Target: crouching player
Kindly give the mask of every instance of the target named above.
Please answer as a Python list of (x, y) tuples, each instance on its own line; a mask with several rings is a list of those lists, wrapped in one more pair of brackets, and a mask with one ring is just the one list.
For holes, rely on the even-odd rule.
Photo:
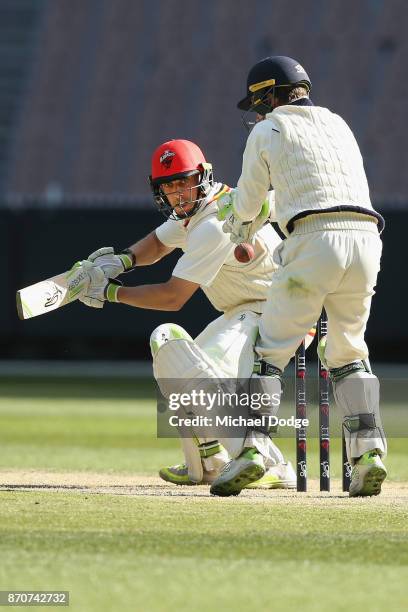
[[(253, 368), (254, 358), (253, 349), (258, 331), (258, 323), (275, 268), (272, 253), (281, 240), (269, 223), (262, 226), (256, 234), (254, 241), (255, 257), (248, 264), (239, 263), (234, 257), (234, 246), (222, 229), (222, 222), (217, 219), (217, 199), (230, 190), (227, 186), (213, 181), (212, 168), (197, 145), (185, 140), (173, 140), (160, 145), (153, 154), (150, 182), (155, 203), (168, 220), (123, 252), (116, 255), (111, 247), (102, 248), (90, 255), (87, 263), (92, 281), (86, 295), (80, 299), (90, 307), (103, 307), (105, 301), (121, 303), (140, 308), (170, 311), (178, 311), (200, 287), (214, 307), (223, 314), (209, 325), (194, 339), (180, 326), (170, 323), (158, 326), (151, 336), (154, 375), (160, 384), (161, 379), (193, 379), (250, 378)], [(238, 456), (244, 448), (244, 439), (223, 439), (223, 446), (212, 438), (197, 438), (192, 431), (191, 437), (181, 438), (186, 463), (160, 469), (160, 477), (175, 484), (209, 484), (213, 482), (230, 458)], [(296, 486), (296, 477), (292, 467), (272, 441), (252, 432), (251, 440), (265, 459), (266, 474), (250, 486), (266, 488), (292, 488)], [(109, 280), (135, 267), (153, 264), (177, 248), (183, 250), (170, 279), (164, 283), (131, 287), (120, 286)]]

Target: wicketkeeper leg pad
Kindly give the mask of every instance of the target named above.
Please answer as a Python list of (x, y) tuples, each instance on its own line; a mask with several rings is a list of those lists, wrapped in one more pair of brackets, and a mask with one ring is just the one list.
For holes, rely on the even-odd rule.
[(255, 419), (262, 418), (262, 424), (248, 429), (245, 442), (245, 447), (255, 447), (265, 458), (267, 467), (280, 463), (284, 461), (283, 455), (269, 437), (270, 428), (269, 423), (269, 417), (276, 416), (279, 409), (282, 390), (281, 370), (265, 362), (257, 362), (254, 367), (255, 372), (252, 377), (250, 383), (251, 407), (249, 415)]
[(367, 452), (376, 449), (385, 457), (387, 449), (385, 434), (382, 426), (379, 407), (379, 382), (377, 377), (363, 368), (351, 368), (348, 375), (333, 380), (333, 391), (336, 403), (342, 415), (348, 460), (353, 464), (355, 460)]

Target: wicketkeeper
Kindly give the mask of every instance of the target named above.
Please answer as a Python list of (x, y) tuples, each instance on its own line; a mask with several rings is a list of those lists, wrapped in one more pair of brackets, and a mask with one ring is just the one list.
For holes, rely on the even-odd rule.
[[(112, 247), (104, 247), (91, 254), (87, 266), (92, 280), (86, 295), (79, 299), (89, 306), (99, 308), (107, 301), (142, 308), (171, 311), (179, 310), (200, 287), (215, 308), (224, 314), (208, 325), (195, 340), (180, 326), (170, 323), (159, 326), (151, 335), (154, 374), (160, 385), (163, 379), (198, 381), (208, 380), (209, 388), (220, 378), (250, 378), (253, 369), (254, 359), (253, 347), (257, 336), (260, 317), (276, 266), (271, 255), (280, 242), (279, 237), (263, 217), (254, 238), (255, 258), (247, 264), (239, 263), (233, 256), (234, 247), (217, 217), (219, 197), (229, 191), (229, 186), (214, 181), (212, 168), (197, 145), (185, 140), (173, 140), (160, 145), (153, 154), (150, 182), (155, 203), (167, 220), (124, 252), (116, 254)], [(186, 463), (160, 469), (161, 478), (176, 484), (212, 483), (231, 457), (240, 456), (246, 437), (223, 439), (223, 446), (214, 438), (198, 437), (192, 430), (190, 436), (181, 438)], [(262, 479), (252, 485), (265, 488), (292, 488), (296, 486), (296, 477), (292, 467), (268, 436), (254, 432), (251, 440), (262, 455), (265, 468)], [(183, 251), (169, 280), (164, 283), (131, 287), (121, 286), (111, 279), (136, 267), (155, 263), (178, 247)], [(314, 338), (310, 334), (307, 343)]]
[[(328, 317), (328, 335), (324, 358), (332, 380), (335, 399), (342, 416), (349, 461), (353, 464), (350, 496), (377, 496), (387, 473), (381, 458), (386, 455), (386, 442), (380, 419), (378, 378), (371, 372), (364, 335), (380, 264), (382, 244), (379, 236), (384, 226), (383, 218), (373, 209), (360, 150), (351, 130), (343, 119), (326, 108), (313, 105), (309, 97), (311, 82), (303, 67), (294, 59), (276, 55), (260, 61), (250, 70), (247, 81), (247, 96), (237, 104), (246, 113), (256, 113), (255, 125), (249, 135), (243, 158), (242, 173), (236, 189), (223, 200), (226, 230), (237, 243), (247, 240), (251, 233), (251, 221), (256, 219), (271, 184), (275, 192), (275, 218), (287, 237), (276, 249), (274, 258), (279, 267), (274, 274), (260, 322), (256, 352), (258, 357), (252, 382), (253, 389), (266, 388), (271, 393), (280, 393), (282, 372), (305, 334), (325, 307)], [(242, 487), (264, 471), (263, 458), (256, 448), (247, 446), (243, 452), (213, 484), (211, 492), (221, 495), (238, 494)]]

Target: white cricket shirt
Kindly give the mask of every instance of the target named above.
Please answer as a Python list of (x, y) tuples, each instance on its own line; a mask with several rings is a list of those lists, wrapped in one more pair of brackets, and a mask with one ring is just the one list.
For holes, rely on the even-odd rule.
[(326, 209), (347, 206), (360, 213), (362, 208), (369, 213), (373, 210), (361, 154), (353, 133), (341, 117), (322, 107), (314, 106), (308, 101), (303, 105), (290, 104), (278, 107), (266, 116), (265, 120), (256, 124), (249, 136), (243, 158), (242, 173), (237, 186), (235, 208), (238, 215), (244, 221), (252, 220), (259, 212), (270, 186), (274, 187), (276, 220), (284, 232), (291, 219), (304, 212), (314, 210), (318, 213)]
[(179, 248), (184, 251), (173, 271), (173, 276), (199, 284), (211, 303), (217, 310), (230, 314), (243, 307), (260, 313), (270, 285), (272, 274), (277, 267), (272, 258), (273, 251), (281, 241), (278, 235), (268, 223), (257, 233), (254, 245), (255, 257), (251, 262), (244, 264), (237, 261), (234, 256), (235, 245), (231, 243), (229, 235), (222, 231), (223, 222), (217, 219), (218, 205), (212, 198), (224, 187), (219, 182), (214, 187), (207, 199), (208, 203), (188, 220), (167, 220), (155, 230), (159, 240), (168, 247)]

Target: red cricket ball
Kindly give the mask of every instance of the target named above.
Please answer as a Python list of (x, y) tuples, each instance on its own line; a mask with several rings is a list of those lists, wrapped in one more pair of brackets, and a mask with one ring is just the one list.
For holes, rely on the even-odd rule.
[(235, 247), (234, 251), (234, 255), (236, 260), (241, 263), (247, 263), (251, 261), (255, 256), (254, 248), (251, 244), (245, 243), (241, 243)]

